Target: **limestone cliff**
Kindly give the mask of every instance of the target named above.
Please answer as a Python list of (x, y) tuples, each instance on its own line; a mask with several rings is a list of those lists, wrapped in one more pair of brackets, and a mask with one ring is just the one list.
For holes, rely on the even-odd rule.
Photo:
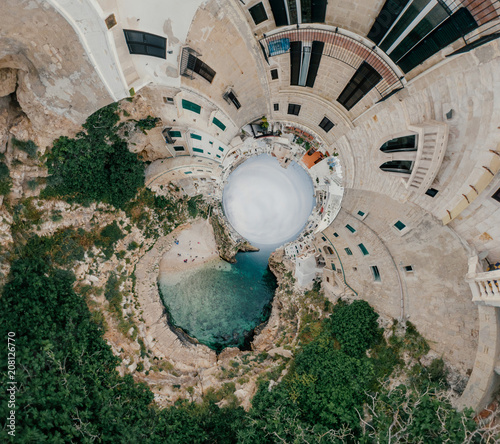
[(259, 251), (259, 248), (252, 246), (248, 241), (240, 241), (236, 242), (232, 239), (220, 217), (216, 215), (213, 215), (209, 218), (213, 228), (220, 257), (224, 260), (230, 263), (235, 263), (236, 261), (235, 257), (238, 252), (246, 252)]

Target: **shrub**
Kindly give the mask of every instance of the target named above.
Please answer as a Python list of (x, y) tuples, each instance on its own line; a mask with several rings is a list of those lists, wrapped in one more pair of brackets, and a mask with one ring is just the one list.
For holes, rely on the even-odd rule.
[(12, 143), (14, 147), (19, 149), (27, 153), (29, 157), (33, 159), (37, 157), (37, 151), (38, 147), (37, 146), (32, 140), (24, 141), (19, 140), (15, 138), (12, 138)]
[(129, 243), (127, 247), (127, 250), (130, 251), (137, 249), (139, 246), (139, 244), (137, 242), (133, 241)]
[(18, 235), (31, 229), (32, 225), (40, 225), (43, 221), (42, 217), (44, 213), (42, 209), (36, 208), (33, 202), (33, 197), (21, 200), (14, 208), (12, 230), (13, 235)]
[(143, 133), (154, 128), (160, 120), (161, 119), (157, 117), (153, 118), (152, 116), (148, 116), (147, 118), (136, 121), (135, 120), (135, 124), (136, 128), (140, 129)]
[(123, 297), (119, 289), (120, 284), (118, 279), (115, 273), (111, 273), (107, 281), (105, 288), (105, 292), (104, 294), (109, 303), (111, 311), (117, 313), (121, 313), (121, 304)]
[(6, 195), (10, 192), (12, 185), (12, 180), (10, 176), (10, 172), (8, 167), (5, 163), (0, 161), (0, 195)]
[(58, 222), (62, 220), (63, 220), (62, 212), (59, 210), (53, 210), (51, 214), (51, 220), (54, 222)]
[(400, 335), (394, 334), (390, 337), (389, 342), (393, 346), (398, 350), (404, 350), (408, 352), (413, 358), (418, 359), (427, 354), (430, 348), (426, 341), (419, 333), (415, 327), (411, 322), (407, 321), (406, 324), (406, 331), (404, 336), (402, 338)]
[(113, 249), (116, 242), (121, 239), (125, 237), (115, 220), (110, 224), (103, 228), (100, 232), (98, 237), (95, 242), (95, 246), (102, 248), (106, 258), (108, 259), (112, 256), (114, 251)]
[(27, 183), (28, 189), (32, 191), (34, 191), (36, 188), (38, 184), (38, 180), (35, 178), (36, 179), (29, 180)]

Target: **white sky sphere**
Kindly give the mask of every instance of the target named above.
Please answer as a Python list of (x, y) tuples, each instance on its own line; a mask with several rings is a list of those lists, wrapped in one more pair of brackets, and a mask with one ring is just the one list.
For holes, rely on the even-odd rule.
[(225, 213), (229, 221), (236, 231), (251, 242), (258, 244), (281, 244), (294, 238), (301, 232), (315, 204), (313, 183), (304, 169), (294, 162), (286, 169), (282, 168), (276, 159), (268, 155), (260, 155), (246, 161), (231, 173), (223, 192), (223, 204)]

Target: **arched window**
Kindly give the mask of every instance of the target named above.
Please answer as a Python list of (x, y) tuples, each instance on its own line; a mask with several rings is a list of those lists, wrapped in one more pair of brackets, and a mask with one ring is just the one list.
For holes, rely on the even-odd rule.
[(390, 172), (409, 174), (411, 174), (413, 163), (412, 161), (404, 160), (394, 160), (383, 163), (380, 167), (383, 171)]
[(416, 135), (408, 135), (410, 136), (405, 136), (392, 139), (383, 144), (380, 148), (380, 152), (381, 151), (385, 153), (390, 153), (404, 151), (416, 151), (417, 149), (416, 139)]
[(325, 245), (327, 246), (323, 246), (325, 247), (323, 248), (326, 253), (326, 254), (331, 255), (333, 255), (334, 254), (333, 249), (329, 246)]

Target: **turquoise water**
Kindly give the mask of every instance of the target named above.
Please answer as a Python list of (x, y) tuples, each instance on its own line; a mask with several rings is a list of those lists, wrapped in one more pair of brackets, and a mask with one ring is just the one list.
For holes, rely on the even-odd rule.
[(160, 294), (170, 314), (170, 322), (212, 349), (219, 351), (227, 347), (247, 348), (253, 337), (254, 328), (269, 318), (270, 306), (277, 284), (274, 276), (268, 267), (268, 259), (275, 246), (263, 246), (259, 252), (237, 253), (235, 265), (217, 259), (198, 268), (176, 273), (160, 274), (159, 281)]

